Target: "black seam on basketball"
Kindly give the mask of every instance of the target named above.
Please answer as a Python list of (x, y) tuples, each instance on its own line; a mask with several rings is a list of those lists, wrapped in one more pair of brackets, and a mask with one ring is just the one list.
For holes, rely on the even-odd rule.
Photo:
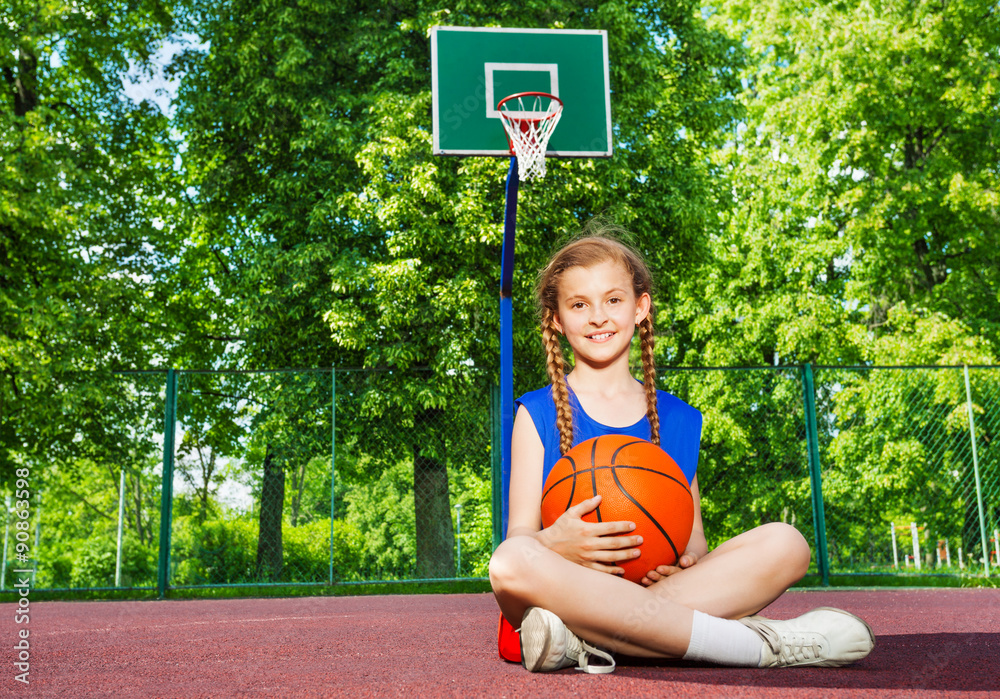
[(629, 470), (650, 472), (669, 479), (682, 486), (690, 493), (690, 486), (686, 481), (686, 477), (682, 480), (660, 470), (653, 468), (629, 464), (614, 464), (603, 466), (595, 466), (594, 469), (625, 469)]
[(611, 471), (612, 476), (621, 493), (626, 497), (646, 516), (649, 521), (653, 523), (669, 544), (675, 555), (675, 561), (680, 559), (680, 554), (670, 536), (655, 518), (626, 490), (616, 474), (616, 467), (609, 467)]
[[(690, 493), (690, 487), (685, 479), (680, 479), (656, 469), (628, 464), (620, 464), (616, 465), (605, 465), (592, 467), (589, 471), (617, 468), (618, 469), (649, 472), (666, 478), (682, 486), (686, 490)], [(564, 476), (548, 487), (542, 497), (554, 488), (567, 480), (574, 479), (574, 480), (585, 472), (579, 471)]]
[[(568, 460), (573, 470), (571, 474), (564, 476), (544, 489), (542, 499), (544, 500), (553, 489), (568, 479), (574, 479), (573, 487), (575, 490), (576, 466), (572, 457), (568, 456), (564, 456), (560, 458), (564, 458)], [(572, 502), (572, 497), (573, 493), (571, 489), (571, 497), (570, 502)]]
[(624, 444), (618, 447), (613, 453), (611, 459), (611, 465), (616, 465), (615, 461), (618, 455), (621, 450), (633, 445), (642, 443), (646, 440), (637, 439), (637, 440), (630, 442)]
[[(612, 466), (610, 465), (592, 467), (589, 471), (593, 474), (594, 471), (604, 469), (620, 469), (650, 472), (666, 478), (683, 487), (688, 493), (690, 498), (690, 486), (687, 484), (686, 479), (682, 480), (656, 469), (646, 467), (627, 464), (621, 464)], [(565, 475), (548, 487), (543, 494), (543, 500), (551, 490), (568, 480), (572, 479), (574, 481), (573, 485), (574, 491), (577, 476), (583, 475), (584, 471), (574, 471), (573, 473)], [(592, 481), (596, 481), (596, 476), (592, 476)], [(571, 457), (563, 457), (569, 458), (572, 463)]]
[[(592, 485), (592, 493), (596, 496), (597, 493), (596, 472), (597, 467), (596, 462), (596, 452), (600, 438), (596, 438), (593, 443), (591, 454), (591, 469), (590, 469)], [(597, 521), (602, 523), (601, 508), (599, 504), (596, 510)]]
[[(574, 480), (574, 485), (578, 477), (583, 477), (590, 468), (585, 471), (579, 471), (569, 474), (563, 476), (549, 486), (545, 492), (546, 494), (557, 486), (562, 484), (567, 481)], [(611, 468), (609, 467), (597, 467), (600, 468)]]
[(562, 507), (563, 511), (569, 509), (572, 505), (575, 494), (576, 478), (576, 465), (574, 459), (568, 456), (565, 456), (569, 462), (573, 471), (572, 476), (572, 483), (568, 501), (565, 507)]

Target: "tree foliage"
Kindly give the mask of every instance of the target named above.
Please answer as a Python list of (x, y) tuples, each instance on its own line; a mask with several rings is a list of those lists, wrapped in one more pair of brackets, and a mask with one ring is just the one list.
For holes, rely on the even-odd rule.
[(544, 183), (522, 189), (519, 217), (518, 331), (516, 344), (523, 368), (517, 379), (527, 388), (542, 381), (530, 290), (534, 274), (558, 239), (604, 211), (633, 228), (654, 265), (672, 273), (663, 277), (665, 359), (675, 358), (685, 333), (670, 322), (670, 302), (680, 277), (700, 259), (710, 184), (706, 152), (720, 125), (729, 118), (727, 96), (736, 84), (725, 60), (729, 41), (706, 28), (695, 5), (640, 2), (499, 4), (412, 2), (370, 5), (332, 0), (302, 3), (236, 1), (202, 6), (197, 27), (210, 51), (189, 53), (176, 67), (188, 75), (181, 92), (179, 122), (188, 139), (187, 168), (196, 186), (197, 223), (185, 260), (221, 291), (213, 317), (228, 322), (230, 331), (216, 333), (234, 345), (229, 360), (241, 366), (360, 365), (385, 372), (363, 389), (368, 396), (347, 419), (361, 426), (372, 417), (411, 427), (383, 445), (397, 444), (413, 460), (418, 570), (429, 577), (451, 574), (454, 536), (449, 518), (448, 469), (439, 435), (453, 419), (454, 401), (466, 390), (469, 372), (495, 375), (497, 360), (497, 299), (506, 159), (440, 159), (431, 154), (431, 104), (428, 29), (436, 24), (595, 28), (609, 30), (616, 118), (616, 156), (611, 161), (554, 162)]
[[(490, 532), (483, 496), (489, 489), (487, 388), (498, 368), (497, 291), (507, 159), (432, 156), (429, 28), (435, 25), (605, 29), (610, 43), (614, 154), (610, 160), (551, 160), (546, 179), (521, 185), (514, 296), (517, 392), (545, 384), (532, 300), (533, 275), (562, 238), (601, 214), (631, 230), (654, 271), (660, 365), (993, 363), (1000, 343), (998, 232), (1000, 29), (995, 2), (869, 2), (823, 3), (729, 0), (708, 8), (692, 1), (362, 2), (347, 0), (140, 0), (128, 4), (15, 1), (0, 35), (0, 78), (6, 89), (0, 132), (0, 480), (16, 461), (45, 467), (43, 521), (60, 584), (106, 584), (120, 470), (127, 474), (126, 540), (143, 555), (127, 575), (148, 581), (157, 532), (155, 468), (162, 376), (107, 378), (110, 369), (165, 367), (248, 371), (186, 375), (180, 386), (178, 467), (191, 492), (177, 495), (177, 582), (278, 579), (297, 565), (324, 580), (322, 539), (330, 529), (328, 492), (335, 489), (336, 568), (348, 577), (451, 576), (458, 566), (455, 504), (463, 504), (463, 570), (483, 570)], [(820, 438), (831, 502), (879, 518), (939, 507), (938, 515), (969, 529), (969, 494), (945, 498), (935, 454), (967, 485), (959, 392), (916, 380), (905, 388), (934, 412), (913, 431), (896, 381), (837, 378), (819, 389)], [(798, 372), (785, 368), (777, 373), (674, 375), (663, 382), (707, 415), (701, 473), (706, 515), (718, 532), (736, 533), (749, 516), (810, 526)], [(181, 81), (172, 118), (126, 97), (122, 79), (149, 70), (156, 46), (180, 27), (198, 35), (170, 70)], [(287, 367), (336, 368), (337, 478), (329, 481), (330, 373), (277, 373)], [(866, 504), (916, 487), (927, 473), (928, 493), (891, 512)], [(223, 502), (222, 480), (250, 491), (254, 515)], [(998, 482), (989, 451), (981, 447), (982, 477)], [(861, 549), (842, 538), (836, 549), (848, 558)], [(920, 436), (949, 434), (946, 448)]]
[(176, 246), (170, 212), (176, 188), (172, 178), (175, 150), (165, 114), (149, 102), (136, 103), (125, 95), (123, 79), (149, 69), (151, 55), (173, 26), (172, 4), (162, 0), (123, 3), (14, 1), (5, 15), (0, 33), (0, 82), (5, 96), (0, 112), (0, 392), (0, 478), (7, 479), (14, 454), (39, 454), (57, 444), (66, 445), (75, 432), (63, 423), (56, 434), (54, 417), (75, 402), (63, 386), (68, 371), (146, 368), (155, 362), (169, 339), (162, 268)]
[[(740, 99), (746, 111), (719, 160), (731, 172), (732, 193), (719, 234), (713, 237), (713, 257), (688, 313), (705, 345), (704, 361), (718, 364), (816, 361), (831, 363), (906, 361), (904, 354), (922, 361), (995, 359), (1000, 327), (998, 209), (1000, 122), (996, 108), (1000, 85), (1000, 17), (994, 2), (854, 2), (829, 4), (735, 1), (721, 4), (712, 26), (723, 27), (746, 45), (750, 58)], [(928, 350), (927, 336), (957, 335), (955, 345)]]

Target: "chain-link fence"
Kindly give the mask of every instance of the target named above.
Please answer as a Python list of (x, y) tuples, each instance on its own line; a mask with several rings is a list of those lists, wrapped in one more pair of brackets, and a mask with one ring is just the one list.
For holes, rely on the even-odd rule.
[[(6, 496), (4, 569), (36, 569), (35, 589), (168, 588), (255, 585), (326, 585), (338, 583), (484, 577), (492, 545), (491, 382), (469, 371), (447, 373), (340, 370), (237, 372), (179, 371), (80, 377), (62, 389), (74, 399), (54, 430), (57, 445), (49, 454), (22, 455), (22, 467), (31, 474), (30, 555), (19, 559), (16, 490)], [(9, 589), (15, 579), (8, 575), (0, 589)]]
[[(498, 402), (487, 377), (471, 371), (446, 373), (351, 370), (259, 372), (153, 372), (81, 377), (65, 386), (67, 410), (50, 428), (53, 447), (45, 454), (18, 454), (18, 464), (31, 474), (31, 520), (19, 525), (16, 488), (8, 496), (4, 530), (5, 590), (14, 582), (7, 568), (36, 569), (35, 589), (160, 588), (253, 585), (304, 585), (484, 577), (495, 542)], [(782, 521), (795, 525), (814, 546), (813, 571), (826, 579), (831, 574), (996, 574), (1000, 516), (1000, 468), (993, 443), (1000, 427), (1000, 367), (841, 368), (807, 367), (663, 370), (659, 384), (702, 410), (705, 417), (698, 477), (710, 546), (763, 522)], [(21, 538), (31, 554), (19, 559)]]
[(1000, 372), (993, 369), (938, 368), (818, 369), (817, 380), (822, 382), (817, 397), (827, 541), (831, 571), (897, 571), (953, 573), (986, 573), (997, 566), (997, 532), (1000, 509), (1000, 474), (994, 442), (1000, 417)]
[(822, 575), (900, 573), (987, 575), (997, 573), (1000, 518), (1000, 466), (994, 442), (1000, 427), (1000, 367), (884, 367), (874, 368), (792, 367), (726, 370), (684, 370), (661, 372), (661, 385), (702, 409), (705, 418), (699, 474), (703, 513), (711, 546), (749, 528), (768, 521), (783, 521), (795, 525), (813, 545), (813, 572)]
[(354, 551), (336, 579), (343, 581), (434, 579), (483, 576), (492, 549), (491, 506), (490, 384), (482, 374), (456, 373), (442, 377), (423, 372), (393, 372), (345, 371), (337, 373), (336, 508)]
[(321, 583), (329, 581), (331, 567), (340, 551), (336, 528), (331, 529), (333, 394), (333, 374), (329, 371), (224, 372), (184, 372), (178, 377), (176, 391), (176, 426), (171, 513), (169, 585), (175, 587), (217, 585), (284, 583)]
[(136, 372), (120, 374), (80, 374), (67, 377), (59, 387), (61, 411), (33, 424), (33, 441), (47, 446), (43, 449), (17, 451), (11, 448), (16, 473), (5, 496), (3, 558), (6, 565), (0, 567), (0, 589), (9, 590), (19, 577), (14, 570), (36, 570), (32, 585), (37, 588), (54, 589), (135, 587), (156, 588), (159, 537), (164, 415), (164, 372)]

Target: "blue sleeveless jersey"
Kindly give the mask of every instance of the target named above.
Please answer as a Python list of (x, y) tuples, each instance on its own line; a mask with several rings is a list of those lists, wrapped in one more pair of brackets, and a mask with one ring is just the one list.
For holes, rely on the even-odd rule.
[[(671, 456), (691, 483), (696, 475), (702, 425), (702, 415), (699, 411), (673, 395), (661, 390), (657, 390), (657, 405), (660, 423), (660, 447)], [(544, 447), (543, 482), (560, 456), (560, 438), (556, 423), (556, 412), (551, 385), (522, 395), (515, 403), (522, 408), (528, 410)], [(573, 446), (594, 437), (610, 434), (619, 434), (646, 439), (650, 439), (650, 426), (647, 416), (629, 427), (611, 427), (598, 422), (585, 413), (574, 393), (570, 388), (569, 395), (573, 418)]]

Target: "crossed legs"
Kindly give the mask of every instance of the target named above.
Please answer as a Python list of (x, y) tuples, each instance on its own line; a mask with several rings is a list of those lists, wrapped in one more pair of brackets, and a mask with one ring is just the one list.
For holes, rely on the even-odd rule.
[(720, 545), (693, 566), (646, 587), (569, 562), (530, 537), (514, 537), (503, 542), (491, 558), (490, 577), (496, 599), (505, 617), (517, 629), (527, 607), (541, 607), (555, 613), (571, 630), (589, 642), (619, 653), (645, 657), (683, 657), (689, 645), (694, 609), (719, 618), (736, 619), (751, 615), (767, 606), (804, 575), (809, 565), (810, 549), (801, 534), (791, 526), (775, 522), (750, 530)]

